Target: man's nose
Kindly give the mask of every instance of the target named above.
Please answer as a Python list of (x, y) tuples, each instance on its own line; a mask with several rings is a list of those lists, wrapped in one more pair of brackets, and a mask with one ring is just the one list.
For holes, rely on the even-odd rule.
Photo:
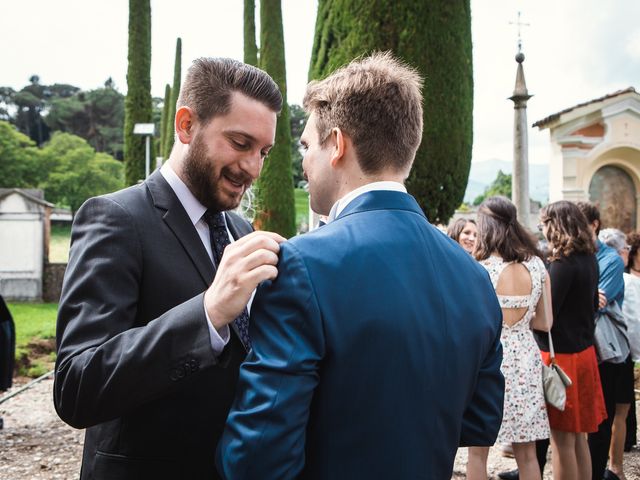
[(249, 175), (251, 176), (252, 180), (256, 180), (261, 171), (263, 164), (264, 160), (261, 153), (259, 152), (252, 153), (243, 158), (240, 165), (241, 169)]

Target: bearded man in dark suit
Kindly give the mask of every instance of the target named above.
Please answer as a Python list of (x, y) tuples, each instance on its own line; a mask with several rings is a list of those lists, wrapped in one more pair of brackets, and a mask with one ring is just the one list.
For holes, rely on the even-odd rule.
[(57, 335), (58, 343), (54, 395), (55, 407), (62, 420), (77, 428), (86, 428), (81, 479), (217, 479), (212, 455), (223, 429), (236, 386), (239, 366), (250, 347), (246, 306), (260, 281), (275, 278), (280, 235), (252, 231), (250, 224), (230, 210), (237, 207), (245, 191), (256, 178), (274, 141), (277, 114), (282, 107), (282, 97), (274, 81), (259, 69), (228, 59), (199, 58), (191, 65), (180, 93), (175, 120), (176, 143), (166, 164), (140, 184), (115, 193), (88, 200), (77, 213), (73, 224), (71, 252), (59, 308)]

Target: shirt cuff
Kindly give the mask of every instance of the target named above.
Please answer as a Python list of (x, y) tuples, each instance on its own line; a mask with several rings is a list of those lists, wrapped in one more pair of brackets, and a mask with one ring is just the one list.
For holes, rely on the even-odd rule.
[(230, 338), (230, 334), (228, 325), (224, 326), (218, 331), (214, 328), (203, 302), (203, 306), (209, 330), (211, 347), (216, 357), (220, 355), (223, 351)]

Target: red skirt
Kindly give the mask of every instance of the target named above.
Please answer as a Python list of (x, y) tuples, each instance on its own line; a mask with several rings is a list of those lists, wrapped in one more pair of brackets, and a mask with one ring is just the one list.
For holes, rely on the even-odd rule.
[[(592, 346), (580, 352), (566, 354), (556, 352), (556, 362), (569, 377), (572, 381), (572, 385), (566, 389), (567, 399), (564, 411), (560, 411), (547, 403), (549, 421), (551, 429), (569, 432), (580, 432), (589, 433), (596, 432), (601, 422), (607, 418), (606, 410), (596, 356), (594, 347)], [(541, 352), (544, 364), (549, 366), (550, 360), (549, 352)]]

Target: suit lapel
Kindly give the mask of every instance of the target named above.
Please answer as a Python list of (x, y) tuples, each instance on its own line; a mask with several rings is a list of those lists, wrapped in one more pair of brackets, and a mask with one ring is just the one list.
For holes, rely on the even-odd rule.
[(196, 230), (184, 208), (171, 188), (159, 171), (155, 171), (145, 182), (153, 200), (154, 205), (159, 209), (164, 211), (162, 218), (177, 238), (190, 258), (205, 284), (209, 286), (214, 278), (215, 270), (210, 258)]

